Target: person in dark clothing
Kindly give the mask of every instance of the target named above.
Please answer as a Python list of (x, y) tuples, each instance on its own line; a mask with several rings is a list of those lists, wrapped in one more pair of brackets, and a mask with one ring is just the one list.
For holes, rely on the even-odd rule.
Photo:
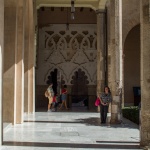
[(107, 116), (109, 105), (110, 104), (112, 100), (112, 96), (110, 90), (111, 89), (107, 86), (105, 86), (104, 90), (104, 94), (103, 92), (100, 96), (101, 105), (100, 103), (100, 109), (101, 119), (101, 123), (106, 123)]

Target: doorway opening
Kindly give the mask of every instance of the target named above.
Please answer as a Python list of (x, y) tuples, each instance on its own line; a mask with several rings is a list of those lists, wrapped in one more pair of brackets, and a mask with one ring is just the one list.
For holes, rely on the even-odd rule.
[(80, 69), (78, 69), (74, 74), (72, 78), (72, 81), (71, 82), (73, 86), (72, 85), (71, 95), (72, 103), (72, 107), (81, 107), (88, 108), (88, 83), (89, 83), (87, 79), (87, 75), (86, 77), (85, 72)]

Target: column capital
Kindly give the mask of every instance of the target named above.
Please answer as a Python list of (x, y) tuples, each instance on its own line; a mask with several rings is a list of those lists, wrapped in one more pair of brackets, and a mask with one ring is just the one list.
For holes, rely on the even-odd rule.
[(102, 14), (106, 13), (106, 9), (97, 9), (96, 12), (96, 14), (101, 14), (102, 12)]

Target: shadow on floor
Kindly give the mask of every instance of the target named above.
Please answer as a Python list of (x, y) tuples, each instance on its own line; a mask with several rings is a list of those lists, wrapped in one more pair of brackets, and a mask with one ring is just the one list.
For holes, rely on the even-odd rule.
[(100, 125), (100, 120), (101, 119), (97, 118), (92, 117), (94, 118), (90, 117), (92, 118), (81, 119), (77, 119), (74, 121), (38, 121), (30, 120), (26, 120), (23, 122), (27, 122), (42, 123), (72, 123), (75, 124), (73, 123), (78, 124), (81, 123), (79, 124), (84, 124), (88, 126), (92, 126), (90, 125), (95, 126), (100, 126), (101, 124)]

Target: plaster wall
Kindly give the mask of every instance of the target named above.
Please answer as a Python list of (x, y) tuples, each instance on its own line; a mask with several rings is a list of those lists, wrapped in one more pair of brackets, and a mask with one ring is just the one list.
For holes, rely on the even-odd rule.
[(122, 12), (123, 24), (122, 23), (123, 29), (123, 46), (125, 41), (125, 40), (128, 34), (132, 28), (139, 24), (140, 24), (140, 1), (138, 0), (122, 0), (122, 10), (123, 8)]
[(140, 98), (136, 97), (138, 98), (134, 98), (133, 87), (139, 87), (140, 85), (140, 29), (139, 27), (135, 28), (133, 28), (139, 24), (140, 24), (140, 1), (138, 0), (123, 0), (122, 3), (123, 14), (122, 15), (123, 20), (122, 21), (123, 32), (122, 37), (123, 42), (124, 62), (124, 102), (125, 106), (132, 105), (134, 105), (134, 99), (136, 100)]
[(129, 33), (126, 39), (124, 49), (124, 97), (126, 105), (132, 105), (134, 104), (134, 100), (137, 101), (138, 101), (139, 97), (134, 97), (133, 88), (134, 87), (140, 87), (140, 25), (134, 27)]

